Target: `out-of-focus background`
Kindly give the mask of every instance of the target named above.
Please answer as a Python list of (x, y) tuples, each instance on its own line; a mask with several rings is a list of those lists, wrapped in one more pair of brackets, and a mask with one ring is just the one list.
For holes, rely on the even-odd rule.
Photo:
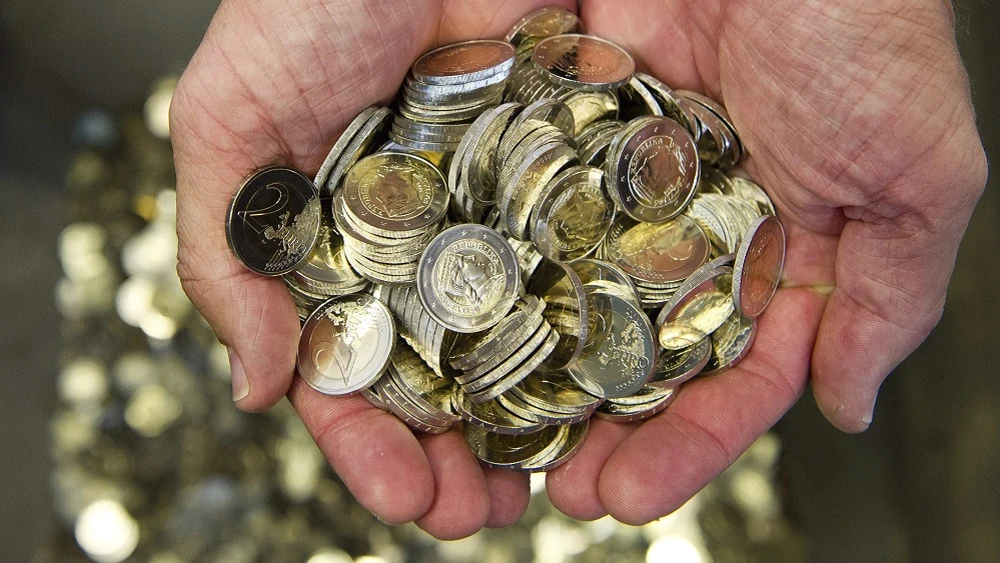
[[(217, 3), (196, 0), (138, 3), (126, 0), (0, 2), (0, 220), (4, 314), (0, 400), (0, 560), (207, 560), (345, 561), (350, 556), (390, 562), (416, 558), (522, 560), (650, 560), (669, 555), (673, 560), (984, 561), (1000, 559), (1000, 395), (994, 359), (1000, 340), (995, 324), (1000, 308), (995, 274), (1000, 271), (1000, 194), (995, 176), (977, 209), (960, 252), (944, 318), (932, 335), (894, 374), (883, 388), (872, 429), (860, 436), (840, 435), (825, 422), (808, 393), (765, 439), (681, 515), (638, 530), (603, 521), (585, 525), (559, 518), (537, 494), (523, 523), (442, 547), (411, 527), (389, 530), (347, 500), (340, 484), (326, 472), (286, 405), (256, 418), (237, 413), (228, 398), (227, 365), (203, 323), (190, 313), (169, 279), (170, 263), (155, 258), (171, 248), (172, 174), (168, 142), (160, 138), (171, 82), (196, 48)], [(984, 0), (955, 0), (958, 39), (967, 66), (987, 153), (1000, 154), (1000, 76), (995, 67), (1000, 8)]]

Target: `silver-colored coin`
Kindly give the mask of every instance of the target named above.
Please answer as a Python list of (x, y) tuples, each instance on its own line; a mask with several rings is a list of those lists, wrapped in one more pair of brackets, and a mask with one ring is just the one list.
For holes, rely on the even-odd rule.
[(569, 33), (581, 32), (582, 28), (582, 23), (577, 15), (565, 9), (556, 7), (545, 7), (527, 14), (512, 26), (505, 36), (505, 40), (518, 47), (527, 42), (533, 42), (543, 38)]
[(415, 80), (407, 81), (405, 86), (408, 90), (408, 95), (425, 101), (436, 100), (449, 100), (462, 99), (467, 100), (476, 96), (483, 97), (485, 92), (486, 97), (494, 96), (495, 91), (490, 87), (497, 87), (505, 82), (510, 74), (506, 72), (499, 72), (474, 81), (452, 84), (429, 84)]
[(620, 268), (606, 261), (592, 258), (585, 258), (571, 262), (570, 265), (579, 276), (585, 287), (590, 286), (598, 282), (606, 282), (620, 288), (624, 298), (633, 302), (638, 303), (638, 298), (636, 288), (631, 278)]
[[(545, 303), (534, 295), (529, 295), (516, 302), (513, 311), (488, 331), (459, 337), (449, 359), (450, 364), (456, 369), (470, 371), (510, 351), (521, 343), (540, 326)], [(459, 376), (459, 383), (464, 380)], [(492, 368), (487, 366), (484, 371)]]
[(228, 209), (225, 229), (227, 241), (235, 256), (249, 269), (261, 275), (276, 276), (291, 272), (307, 260), (318, 238), (321, 219), (321, 206), (317, 190), (310, 180), (298, 171), (287, 167), (272, 166), (259, 169), (248, 176), (234, 195)]
[(377, 383), (361, 390), (361, 395), (365, 397), (370, 403), (381, 410), (391, 413), (392, 411), (386, 399), (380, 394), (379, 387)]
[(585, 420), (571, 425), (564, 426), (566, 435), (559, 446), (548, 455), (538, 456), (522, 465), (521, 469), (530, 472), (545, 472), (550, 471), (566, 463), (582, 446), (589, 431), (589, 421)]
[(560, 369), (575, 362), (582, 355), (587, 339), (590, 325), (588, 299), (582, 282), (575, 270), (565, 264), (548, 261), (543, 261), (529, 281), (528, 288), (529, 292), (542, 298), (547, 305), (543, 313), (546, 319), (560, 335), (559, 344), (546, 363), (547, 369)]
[(369, 295), (358, 294), (333, 298), (323, 303), (306, 321), (300, 336), (297, 362), (298, 372), (304, 381), (319, 392), (332, 395), (341, 395), (353, 393), (370, 385), (381, 376), (387, 366), (394, 347), (396, 335), (392, 314), (383, 304)]
[(662, 111), (662, 115), (669, 117), (693, 134), (694, 126), (690, 121), (688, 115), (682, 107), (684, 103), (682, 98), (673, 90), (668, 86), (656, 78), (641, 72), (637, 72), (635, 76), (647, 89), (653, 96), (659, 104)]
[(461, 414), (463, 419), (488, 431), (501, 434), (520, 434), (536, 432), (544, 428), (545, 424), (531, 421), (520, 417), (505, 408), (496, 401), (488, 401), (480, 403), (473, 402), (468, 395), (456, 388), (454, 395), (454, 401), (457, 411)]
[(573, 137), (575, 132), (575, 122), (573, 113), (568, 106), (561, 101), (549, 98), (542, 98), (526, 106), (519, 115), (517, 119), (536, 119), (550, 123), (560, 129), (569, 137)]
[(612, 90), (628, 82), (635, 70), (635, 62), (629, 53), (614, 43), (594, 36), (574, 34), (565, 34), (542, 39), (535, 47), (532, 54), (532, 61), (547, 73), (547, 77), (557, 84), (582, 90), (599, 91)]
[(520, 396), (513, 394), (513, 388), (507, 392), (497, 396), (496, 401), (506, 409), (518, 416), (542, 424), (553, 424), (557, 425), (572, 424), (584, 421), (592, 415), (594, 408), (569, 414), (553, 411), (538, 407), (525, 401)]
[(600, 92), (572, 91), (560, 95), (559, 99), (569, 107), (573, 114), (576, 127), (576, 135), (580, 133), (584, 127), (600, 120), (618, 120), (620, 104), (615, 91)]
[(636, 304), (613, 295), (596, 293), (591, 295), (590, 314), (596, 325), (590, 334), (582, 356), (577, 362), (567, 368), (568, 373), (584, 390), (593, 395), (608, 398), (627, 396), (642, 388), (652, 375), (656, 363), (657, 349), (649, 319)]
[(663, 117), (648, 116), (639, 118), (631, 123), (618, 134), (612, 144), (607, 163), (609, 193), (623, 211), (636, 220), (655, 223), (668, 220), (681, 213), (693, 197), (698, 184), (700, 169), (697, 146), (687, 131), (673, 120)]
[[(667, 394), (657, 393), (652, 401), (635, 405), (621, 404), (609, 400), (600, 406), (595, 413), (596, 418), (622, 423), (632, 423), (641, 421), (652, 417), (666, 409), (676, 398), (678, 389), (670, 389)], [(646, 387), (642, 391), (650, 389)]]
[(577, 152), (565, 144), (555, 143), (543, 146), (527, 155), (510, 180), (509, 189), (511, 196), (505, 214), (507, 229), (511, 236), (523, 241), (529, 238), (528, 230), (531, 211), (542, 192), (552, 179), (558, 175), (560, 171), (576, 162)]
[(472, 424), (467, 424), (465, 428), (465, 438), (475, 456), (488, 466), (496, 468), (516, 469), (548, 449), (559, 434), (561, 427), (555, 426), (548, 426), (537, 432), (517, 435), (510, 435), (491, 432)]
[(368, 154), (369, 150), (382, 144), (392, 116), (392, 111), (388, 108), (378, 108), (373, 112), (365, 123), (361, 125), (358, 131), (345, 148), (342, 155), (333, 166), (325, 184), (321, 187), (317, 186), (325, 196), (330, 196), (336, 191), (348, 170), (359, 160)]
[(416, 419), (428, 426), (445, 430), (460, 419), (455, 415), (441, 411), (438, 407), (433, 406), (428, 410), (423, 407), (429, 403), (422, 400), (418, 402), (413, 400), (414, 394), (405, 388), (398, 378), (392, 377), (394, 369), (390, 366), (383, 378), (378, 381), (381, 391), (388, 400), (391, 409), (394, 405), (404, 410), (408, 416)]
[(553, 261), (568, 261), (581, 258), (591, 253), (602, 241), (614, 218), (615, 206), (608, 198), (603, 187), (604, 172), (599, 169), (584, 165), (578, 165), (565, 170), (551, 180), (537, 199), (532, 209), (529, 220), (531, 238), (540, 253)]
[(335, 164), (341, 158), (347, 147), (361, 129), (378, 108), (373, 105), (363, 110), (353, 119), (343, 131), (333, 145), (330, 151), (317, 172), (313, 181), (314, 184), (318, 189), (324, 187)]
[(604, 399), (585, 392), (564, 372), (554, 371), (555, 372), (533, 373), (510, 390), (509, 394), (517, 397), (526, 403), (540, 409), (569, 415), (592, 412)]
[(695, 345), (703, 339), (707, 337), (726, 321), (734, 309), (732, 299), (732, 268), (728, 265), (714, 266), (716, 260), (705, 265), (687, 279), (657, 317), (659, 345), (669, 350), (681, 350)]
[(376, 382), (374, 386), (379, 388), (379, 394), (385, 401), (386, 405), (394, 415), (415, 430), (431, 434), (441, 434), (450, 428), (450, 424), (441, 424), (429, 417), (413, 405), (407, 402), (406, 398), (399, 389), (395, 387), (389, 378), (383, 378)]
[(693, 346), (685, 349), (676, 351), (662, 350), (654, 374), (649, 382), (649, 386), (668, 388), (678, 387), (702, 371), (708, 363), (712, 352), (712, 343), (710, 338), (706, 338)]
[(607, 234), (605, 249), (607, 258), (638, 281), (657, 283), (679, 283), (691, 275), (708, 260), (711, 245), (707, 236), (694, 220), (682, 215), (661, 223), (647, 223), (637, 222), (628, 217), (618, 217)]
[(458, 225), (442, 232), (430, 243), (421, 256), (417, 273), (417, 286), (420, 299), (429, 314), (448, 329), (461, 333), (476, 332), (489, 328), (506, 316), (522, 289), (516, 255), (508, 242), (494, 230), (478, 225)]
[(757, 320), (746, 316), (734, 311), (730, 318), (718, 329), (712, 335), (712, 355), (701, 376), (709, 376), (721, 373), (737, 365), (750, 351), (755, 340), (757, 331)]
[(549, 331), (544, 341), (522, 364), (499, 379), (486, 388), (479, 391), (469, 393), (470, 399), (476, 402), (481, 402), (493, 399), (510, 389), (533, 372), (543, 364), (558, 344), (559, 334), (549, 327)]
[(344, 246), (342, 237), (329, 226), (323, 224), (320, 229), (318, 240), (306, 261), (294, 271), (287, 275), (293, 282), (300, 286), (318, 290), (324, 293), (330, 291), (329, 296), (354, 292), (343, 290), (348, 289), (363, 288), (367, 285), (367, 281), (360, 277), (351, 268), (344, 254)]
[(543, 344), (552, 332), (551, 326), (543, 320), (539, 326), (529, 338), (519, 343), (505, 355), (500, 363), (486, 371), (480, 369), (472, 370), (463, 374), (464, 378), (461, 382), (464, 390), (471, 394), (483, 390), (518, 368)]
[(622, 120), (628, 121), (640, 116), (647, 115), (662, 116), (663, 110), (651, 91), (634, 75), (629, 81), (618, 90), (620, 116)]
[(415, 150), (437, 152), (452, 152), (457, 149), (458, 141), (450, 142), (439, 142), (416, 139), (403, 135), (395, 128), (391, 128), (387, 137), (394, 142)]
[(458, 177), (462, 177), (469, 188), (468, 195), (479, 204), (488, 205), (495, 203), (496, 178), (495, 165), (495, 156), (501, 135), (506, 129), (512, 117), (520, 108), (520, 104), (507, 103), (482, 113), (471, 126), (456, 151), (449, 173), (449, 187), (454, 190), (458, 183)]

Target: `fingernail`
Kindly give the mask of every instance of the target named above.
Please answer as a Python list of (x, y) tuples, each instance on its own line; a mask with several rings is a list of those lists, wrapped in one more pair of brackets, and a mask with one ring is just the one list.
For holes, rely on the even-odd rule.
[(375, 518), (377, 520), (383, 524), (388, 525), (386, 526), (391, 526), (392, 524), (373, 512), (372, 514)]
[(877, 399), (877, 395), (875, 399), (874, 399), (870, 408), (867, 412), (862, 418), (862, 422), (868, 426), (870, 426), (873, 420), (874, 410), (876, 405)]
[(238, 356), (232, 348), (227, 348), (230, 364), (232, 380), (233, 396), (233, 401), (238, 401), (248, 396), (250, 389), (243, 366)]

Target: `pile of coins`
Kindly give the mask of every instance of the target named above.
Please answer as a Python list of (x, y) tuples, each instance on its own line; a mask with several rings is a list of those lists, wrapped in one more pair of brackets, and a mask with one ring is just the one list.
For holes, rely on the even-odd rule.
[(632, 56), (608, 40), (581, 34), (579, 18), (563, 9), (547, 8), (523, 17), (502, 41), (475, 40), (437, 48), (415, 61), (394, 108), (367, 108), (345, 129), (313, 180), (289, 168), (271, 167), (253, 173), (233, 198), (226, 231), (233, 251), (249, 268), (264, 275), (283, 275), (303, 321), (297, 363), (300, 376), (317, 391), (333, 395), (361, 392), (374, 404), (422, 432), (443, 433), (461, 420), (471, 450), (487, 465), (543, 472), (565, 462), (583, 443), (591, 416), (631, 423), (666, 410), (686, 380), (732, 368), (753, 345), (757, 322), (777, 288), (784, 262), (785, 232), (764, 189), (731, 171), (745, 151), (725, 107), (698, 93), (673, 90), (652, 76), (636, 72)]

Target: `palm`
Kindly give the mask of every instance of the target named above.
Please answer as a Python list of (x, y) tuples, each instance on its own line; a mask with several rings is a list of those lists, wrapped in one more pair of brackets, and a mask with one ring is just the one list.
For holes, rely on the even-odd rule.
[[(945, 201), (924, 189), (921, 202), (881, 190), (935, 171), (925, 155), (954, 125), (955, 116), (933, 120), (913, 115), (935, 104), (968, 105), (954, 86), (916, 95), (904, 78), (920, 74), (901, 69), (894, 83), (879, 73), (900, 54), (878, 52), (877, 33), (870, 50), (827, 44), (865, 31), (824, 21), (825, 36), (798, 3), (761, 2), (767, 13), (679, 0), (662, 3), (595, 0), (582, 6), (588, 31), (620, 42), (654, 73), (673, 85), (703, 90), (725, 101), (752, 155), (746, 166), (770, 191), (791, 233), (785, 283), (761, 322), (757, 345), (737, 370), (690, 384), (668, 411), (640, 426), (596, 422), (582, 452), (548, 477), (549, 493), (560, 510), (584, 519), (609, 513), (626, 522), (646, 522), (680, 505), (780, 417), (802, 393), (811, 365), (817, 396), (830, 417), (844, 429), (860, 429), (866, 407), (854, 397), (871, 391), (871, 372), (886, 372), (915, 346), (937, 318), (950, 268), (932, 269), (952, 259), (962, 230), (935, 233), (955, 239), (940, 252), (920, 254), (897, 237), (897, 221), (921, 221), (920, 207), (962, 214), (976, 196)], [(315, 171), (337, 131), (364, 106), (390, 99), (415, 57), (434, 45), (468, 38), (501, 35), (517, 17), (549, 2), (500, 3), (485, 1), (365, 2), (296, 0), (294, 9), (264, 14), (258, 4), (225, 3), (179, 89), (173, 112), (179, 187), (180, 274), (187, 290), (223, 340), (238, 352), (253, 387), (240, 408), (264, 409), (286, 392), (329, 460), (362, 504), (389, 521), (412, 520), (441, 538), (463, 536), (485, 525), (503, 525), (518, 518), (528, 500), (524, 475), (480, 468), (457, 432), (415, 438), (402, 423), (356, 397), (333, 400), (310, 391), (292, 377), (298, 328), (290, 299), (280, 282), (248, 275), (229, 253), (222, 230), (225, 209), (234, 186), (247, 171), (275, 160)], [(862, 355), (849, 371), (836, 362), (883, 325), (902, 327), (914, 313), (919, 323), (883, 355)], [(909, 296), (928, 289), (937, 292), (919, 302), (880, 299), (888, 287)], [(903, 276), (916, 270), (929, 276), (909, 285)], [(954, 79), (943, 71), (931, 82)]]

